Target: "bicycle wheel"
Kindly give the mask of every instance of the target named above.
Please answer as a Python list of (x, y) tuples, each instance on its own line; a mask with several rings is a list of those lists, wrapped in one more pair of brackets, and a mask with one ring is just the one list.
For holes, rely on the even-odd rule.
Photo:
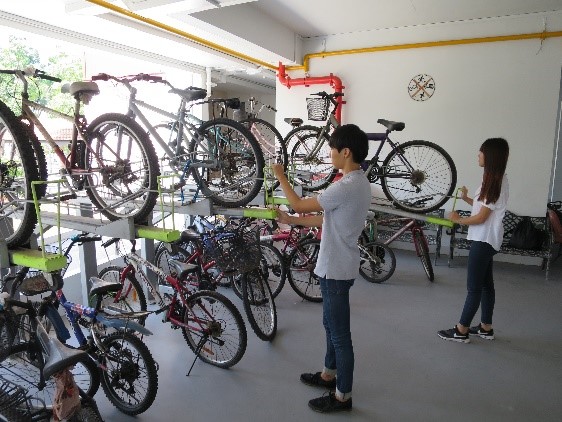
[(0, 102), (0, 237), (4, 238), (9, 248), (23, 245), (29, 241), (37, 222), (37, 218), (34, 206), (31, 185), (31, 181), (40, 180), (36, 161), (31, 143), (25, 129), (13, 113), (4, 103)]
[(68, 422), (104, 422), (100, 415), (98, 411), (92, 407), (86, 406), (82, 405), (79, 411), (74, 414), (73, 416), (68, 419)]
[(191, 168), (192, 174), (203, 194), (209, 197), (218, 205), (228, 207), (238, 207), (246, 205), (259, 193), (263, 183), (264, 158), (259, 145), (254, 136), (242, 125), (234, 120), (220, 118), (205, 122), (199, 127), (196, 135), (198, 139), (193, 139), (190, 144), (189, 151), (193, 156), (194, 164)]
[(414, 140), (400, 145), (385, 158), (383, 165), (385, 172), (381, 182), (383, 191), (387, 198), (399, 208), (408, 211), (424, 213), (438, 209), (449, 200), (456, 185), (457, 177), (456, 167), (451, 157), (443, 148), (431, 142), (419, 140)]
[(314, 274), (314, 272), (320, 248), (320, 240), (314, 238), (300, 241), (296, 247), (289, 256), (288, 261), (288, 271), (287, 273), (289, 282), (294, 291), (300, 296), (305, 299), (314, 302), (322, 302), (322, 294), (320, 288), (320, 282), (319, 277)]
[[(25, 129), (28, 136), (31, 142), (34, 153), (37, 163), (37, 167), (39, 176), (39, 180), (48, 181), (48, 173), (47, 162), (44, 150), (39, 140), (29, 125), (27, 121), (20, 120)], [(42, 198), (46, 194), (47, 188), (47, 184), (40, 184), (36, 186), (38, 198)]]
[(262, 256), (259, 269), (263, 277), (267, 282), (272, 292), (273, 298), (277, 297), (283, 288), (284, 286), (287, 275), (286, 265), (282, 255), (276, 247), (267, 243), (261, 243), (260, 245)]
[(242, 287), (244, 308), (249, 322), (253, 330), (260, 339), (266, 341), (271, 341), (275, 337), (277, 329), (277, 318), (275, 302), (268, 283), (259, 269), (255, 269), (250, 272), (243, 274), (241, 280)]
[[(264, 156), (265, 165), (269, 165), (275, 163), (282, 163), (286, 172), (288, 164), (288, 155), (283, 138), (274, 125), (262, 119), (256, 118), (248, 118), (239, 122), (250, 130), (260, 145)], [(279, 182), (272, 174), (271, 177), (266, 177), (266, 183), (269, 190), (273, 191), (279, 186)]]
[[(147, 301), (142, 287), (139, 281), (130, 273), (128, 274), (121, 290), (117, 292), (113, 292), (105, 293), (102, 299), (102, 309), (117, 312), (134, 312), (147, 310)], [(118, 266), (110, 266), (101, 270), (98, 276), (102, 280), (110, 282), (116, 282), (121, 281), (120, 275), (123, 268)], [(93, 306), (97, 300), (95, 296), (90, 296), (90, 302)]]
[(319, 135), (319, 131), (316, 133), (300, 132), (299, 141), (295, 143), (293, 147), (290, 151), (288, 175), (294, 183), (301, 186), (306, 191), (317, 191), (326, 188), (334, 179), (338, 171), (333, 167), (331, 157), (331, 150), (328, 143), (328, 137), (324, 135), (321, 146), (317, 152), (313, 153)]
[[(46, 384), (44, 388), (40, 388), (40, 372), (43, 365), (43, 361), (42, 354), (38, 354), (36, 348), (36, 343), (21, 343), (11, 347), (10, 353), (6, 355), (0, 354), (0, 376), (5, 379), (14, 383), (26, 389), (33, 402), (38, 403), (44, 403), (45, 406), (52, 406), (55, 392), (55, 380), (52, 378), (45, 380)], [(71, 371), (77, 385), (90, 396), (94, 396), (100, 386), (100, 371), (96, 364), (91, 360), (87, 360), (82, 362), (77, 363)]]
[(247, 344), (247, 331), (241, 315), (237, 308), (224, 296), (216, 292), (208, 291), (198, 291), (185, 298), (187, 306), (184, 311), (183, 321), (188, 327), (182, 327), (183, 336), (191, 349), (195, 352), (199, 351), (199, 358), (205, 362), (221, 368), (228, 368), (238, 363), (245, 353)]
[(146, 224), (147, 218), (155, 204), (157, 196), (157, 177), (160, 173), (157, 156), (149, 138), (139, 124), (125, 115), (111, 113), (100, 116), (90, 123), (88, 127), (87, 144), (84, 161), (91, 174), (86, 176), (86, 191), (91, 200), (101, 213), (111, 220), (115, 220), (126, 217), (133, 217), (136, 224)]
[(367, 281), (373, 283), (381, 283), (389, 279), (394, 273), (396, 266), (396, 259), (393, 250), (385, 244), (377, 242), (371, 242), (359, 246), (360, 252), (360, 266), (359, 271), (361, 276)]
[(430, 281), (434, 281), (434, 273), (432, 264), (426, 239), (422, 231), (417, 230), (413, 230), (413, 239), (416, 249), (417, 254), (421, 261), (425, 272), (427, 276)]
[(127, 332), (118, 332), (106, 336), (102, 341), (106, 351), (101, 355), (102, 362), (107, 368), (102, 374), (102, 387), (107, 397), (116, 408), (127, 415), (137, 415), (147, 410), (152, 404), (156, 396), (158, 388), (158, 382), (157, 365), (148, 348), (138, 337)]

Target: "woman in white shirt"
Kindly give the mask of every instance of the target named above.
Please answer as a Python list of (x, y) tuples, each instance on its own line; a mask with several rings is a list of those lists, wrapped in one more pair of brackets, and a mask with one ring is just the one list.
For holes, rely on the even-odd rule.
[[(450, 212), (449, 219), (456, 223), (469, 226), (467, 239), (472, 240), (467, 267), (467, 294), (463, 310), (459, 322), (451, 329), (439, 331), (438, 335), (443, 339), (466, 343), (470, 342), (469, 335), (475, 335), (488, 340), (494, 339), (494, 332), (492, 326), (492, 319), (495, 301), (495, 293), (493, 277), (493, 257), (500, 249), (503, 237), (503, 229), (502, 220), (505, 214), (509, 193), (509, 186), (505, 171), (509, 154), (509, 146), (506, 140), (501, 138), (490, 138), (483, 143), (479, 150), (478, 159), (479, 166), (484, 168), (482, 185), (476, 190), (474, 199), (467, 196), (467, 187), (462, 186), (462, 199), (472, 206), (471, 217), (461, 218), (457, 212)], [(479, 307), (481, 308), (481, 323), (473, 327), (469, 327)]]

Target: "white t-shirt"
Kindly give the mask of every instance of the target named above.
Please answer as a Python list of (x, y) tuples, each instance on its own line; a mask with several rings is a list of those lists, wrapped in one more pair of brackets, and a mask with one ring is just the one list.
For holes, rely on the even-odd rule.
[(498, 200), (494, 203), (486, 204), (477, 200), (481, 190), (481, 186), (475, 191), (471, 215), (477, 215), (483, 206), (489, 208), (492, 212), (486, 221), (481, 224), (470, 225), (468, 231), (467, 239), (489, 243), (496, 251), (500, 250), (503, 239), (504, 231), (502, 221), (506, 211), (507, 204), (509, 197), (509, 183), (506, 175), (503, 176), (500, 194)]

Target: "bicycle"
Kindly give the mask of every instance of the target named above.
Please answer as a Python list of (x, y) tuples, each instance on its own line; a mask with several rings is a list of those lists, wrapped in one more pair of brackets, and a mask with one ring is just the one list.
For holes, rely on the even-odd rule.
[[(361, 165), (371, 184), (380, 181), (382, 189), (387, 199), (398, 208), (412, 212), (423, 213), (438, 209), (450, 198), (456, 185), (457, 175), (455, 164), (450, 156), (443, 148), (429, 141), (415, 140), (400, 144), (391, 140), (389, 136), (393, 131), (402, 131), (405, 127), (404, 123), (378, 119), (376, 122), (386, 127), (385, 133), (367, 133), (369, 140), (378, 143), (374, 155), (364, 161)], [(335, 116), (338, 103), (335, 99), (343, 93), (327, 94), (325, 91), (313, 94), (321, 98), (307, 98), (310, 120), (325, 120), (325, 125), (321, 127), (306, 125), (297, 127), (288, 133), (284, 140), (289, 152), (289, 165), (297, 170), (293, 176), (289, 171), (289, 177), (307, 191), (316, 191), (327, 187), (334, 179), (337, 173), (331, 163), (329, 143), (329, 133), (340, 125)], [(379, 155), (386, 144), (392, 149), (384, 158)]]
[[(225, 226), (215, 226), (204, 218), (196, 216), (193, 225), (181, 233), (180, 240), (170, 244), (161, 243), (157, 249), (154, 262), (157, 267), (173, 277), (178, 277), (177, 262), (198, 266), (198, 269), (182, 278), (182, 282), (199, 289), (215, 291), (218, 286), (231, 287), (242, 301), (249, 323), (260, 340), (269, 341), (274, 338), (277, 328), (277, 317), (273, 294), (270, 284), (275, 284), (282, 269), (278, 251), (271, 245), (258, 244), (252, 233), (242, 233), (247, 229), (246, 225), (233, 226), (231, 221)], [(171, 289), (164, 278), (159, 278), (159, 288), (165, 290)], [(251, 283), (245, 295), (243, 284)], [(256, 295), (260, 295), (261, 300), (255, 300)], [(110, 270), (118, 273), (119, 268)], [(256, 274), (247, 275), (255, 270)]]
[[(50, 81), (61, 82), (59, 78), (48, 75), (38, 69), (21, 70), (0, 70), (0, 74), (13, 74), (23, 85), (21, 96), (21, 116), (15, 116), (3, 103), (0, 107), (0, 121), (9, 129), (12, 136), (7, 139), (0, 138), (2, 154), (12, 153), (13, 148), (5, 148), (4, 143), (13, 142), (22, 161), (14, 166), (13, 157), (0, 158), (3, 191), (2, 198), (8, 196), (11, 202), (17, 202), (17, 207), (23, 207), (22, 219), (10, 229), (6, 228), (10, 222), (5, 221), (3, 230), (11, 234), (7, 242), (10, 246), (21, 245), (27, 241), (36, 224), (36, 218), (30, 214), (34, 204), (28, 202), (31, 190), (27, 188), (33, 180), (46, 180), (48, 173), (44, 152), (35, 134), (35, 128), (42, 134), (62, 165), (61, 174), (65, 181), (64, 186), (69, 192), (60, 196), (61, 200), (77, 198), (77, 191), (85, 191), (96, 208), (111, 221), (126, 217), (133, 217), (136, 224), (146, 224), (147, 217), (155, 205), (157, 194), (157, 177), (160, 173), (156, 153), (147, 135), (135, 121), (125, 115), (113, 113), (98, 117), (89, 123), (80, 112), (82, 104), (88, 104), (91, 98), (99, 93), (98, 85), (93, 82), (76, 82), (64, 86), (63, 91), (75, 97), (75, 107), (72, 115), (61, 113), (28, 98), (28, 79), (42, 79)], [(68, 155), (59, 147), (41, 122), (34, 109), (55, 116), (72, 123), (72, 136)], [(19, 197), (13, 198), (16, 179), (26, 188)], [(17, 173), (23, 171), (23, 178), (9, 178), (11, 168)], [(46, 186), (38, 189), (39, 199), (46, 193)], [(3, 209), (14, 206), (9, 203), (2, 206)], [(30, 150), (28, 139), (33, 144)]]
[[(156, 249), (154, 263), (160, 268), (169, 273), (171, 270), (167, 262), (172, 257), (190, 263), (197, 263), (201, 269), (203, 288), (216, 289), (217, 286), (232, 287), (239, 298), (243, 300), (241, 277), (226, 273), (217, 268), (214, 260), (210, 260), (206, 255), (201, 239), (195, 232), (188, 236), (183, 235), (190, 240), (180, 240), (171, 244), (167, 248), (165, 243), (160, 243)], [(260, 238), (261, 259), (259, 267), (263, 277), (269, 285), (272, 292), (273, 298), (277, 297), (283, 286), (286, 276), (286, 272), (281, 253), (271, 243), (262, 243)], [(238, 223), (236, 218), (231, 218), (224, 222), (217, 224), (202, 216), (194, 216), (192, 224), (188, 227), (200, 235), (207, 233), (214, 233), (220, 236), (222, 231), (227, 237), (229, 229), (236, 228), (243, 224), (252, 229), (250, 218), (242, 218)]]
[[(121, 282), (108, 282), (92, 277), (90, 295), (95, 296), (95, 305), (91, 307), (68, 301), (62, 292), (63, 280), (59, 273), (43, 273), (30, 277), (24, 278), (28, 268), (22, 268), (11, 281), (9, 287), (12, 298), (19, 295), (36, 296), (48, 293), (37, 306), (46, 308), (44, 314), (49, 323), (44, 326), (48, 329), (54, 328), (57, 339), (65, 343), (71, 336), (57, 310), (59, 304), (63, 307), (79, 348), (87, 352), (90, 358), (89, 365), (84, 365), (89, 373), (91, 385), (86, 391), (93, 395), (101, 383), (104, 392), (111, 403), (122, 412), (129, 415), (135, 415), (145, 412), (152, 404), (156, 396), (158, 387), (157, 365), (148, 348), (135, 333), (151, 336), (151, 332), (132, 319), (147, 317), (147, 312), (113, 313), (106, 313), (101, 307), (104, 295), (109, 292), (119, 292), (122, 288)], [(90, 332), (87, 338), (82, 331), (82, 326)], [(48, 283), (47, 277), (54, 281)]]
[[(378, 283), (382, 283), (391, 277), (395, 271), (396, 263), (396, 259), (394, 253), (389, 246), (393, 241), (397, 239), (404, 233), (409, 230), (411, 233), (417, 256), (419, 257), (427, 277), (430, 281), (434, 282), (434, 275), (433, 266), (431, 262), (427, 240), (423, 231), (423, 225), (418, 220), (405, 217), (377, 218), (377, 214), (371, 211), (358, 243), (367, 249), (372, 249), (371, 253), (378, 258), (378, 262), (370, 263), (361, 266), (361, 275), (368, 281)], [(385, 241), (383, 242), (377, 240), (377, 224), (391, 224), (396, 222), (403, 222), (400, 228)]]
[[(22, 302), (6, 297), (0, 312), (0, 419), (14, 422), (23, 421), (50, 421), (54, 410), (51, 401), (46, 401), (44, 392), (60, 390), (60, 387), (54, 387), (55, 379), (62, 377), (74, 378), (74, 374), (65, 372), (77, 365), (87, 364), (91, 360), (85, 351), (69, 348), (56, 339), (49, 337), (38, 316), (44, 311), (44, 307), (35, 308), (30, 302)], [(86, 392), (76, 382), (76, 388), (80, 397), (80, 406), (65, 410), (67, 420), (74, 422), (90, 422), (103, 421), (92, 395)]]
[[(257, 195), (263, 183), (264, 158), (259, 145), (253, 135), (241, 124), (231, 119), (218, 118), (203, 122), (188, 112), (190, 108), (206, 97), (207, 93), (204, 89), (192, 87), (185, 89), (177, 89), (169, 82), (158, 76), (140, 74), (128, 77), (117, 77), (102, 73), (92, 77), (92, 80), (114, 81), (126, 87), (129, 92), (129, 102), (127, 116), (133, 119), (138, 118), (158, 145), (167, 164), (174, 172), (179, 172), (181, 181), (173, 187), (178, 188), (185, 186), (188, 175), (192, 176), (197, 186), (196, 199), (199, 189), (216, 204), (228, 207), (236, 207), (245, 205)], [(181, 100), (176, 115), (137, 99), (137, 90), (131, 83), (137, 81), (145, 81), (162, 84), (170, 88), (170, 92), (179, 96)], [(166, 117), (172, 122), (153, 126), (142, 112), (141, 107)], [(160, 135), (159, 130), (166, 132)]]
[[(176, 277), (165, 272), (137, 254), (135, 248), (135, 241), (131, 241), (131, 252), (124, 255), (125, 266), (115, 268), (100, 274), (101, 280), (118, 282), (123, 287), (138, 276), (154, 298), (158, 307), (153, 313), (163, 315), (163, 322), (170, 322), (172, 329), (181, 329), (184, 338), (190, 348), (196, 355), (194, 362), (198, 357), (205, 362), (221, 368), (228, 368), (238, 363), (245, 353), (247, 342), (247, 332), (241, 315), (229, 299), (217, 292), (202, 290), (194, 292), (186, 281), (190, 275), (198, 271), (198, 267), (175, 260), (169, 262), (174, 265)], [(149, 270), (168, 284), (171, 288), (164, 289), (160, 294), (161, 287), (152, 285), (142, 267)], [(121, 288), (116, 294), (116, 301), (128, 302), (131, 292)], [(101, 245), (107, 247), (121, 239), (113, 238)], [(140, 289), (138, 295), (145, 295)]]
[[(275, 108), (269, 105), (262, 103), (258, 110), (255, 110), (260, 103), (253, 97), (249, 97), (250, 110), (246, 117), (239, 122), (247, 127), (254, 136), (260, 145), (263, 153), (266, 164), (272, 163), (282, 163), (286, 172), (288, 164), (288, 156), (286, 147), (282, 136), (273, 124), (258, 117), (258, 116), (264, 109), (277, 112)], [(266, 186), (272, 191), (278, 187), (279, 183), (275, 177), (269, 177), (266, 172)]]

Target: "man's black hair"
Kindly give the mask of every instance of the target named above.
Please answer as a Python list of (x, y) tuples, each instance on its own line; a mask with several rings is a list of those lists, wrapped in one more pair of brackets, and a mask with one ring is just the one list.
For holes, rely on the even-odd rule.
[(357, 125), (351, 124), (347, 124), (339, 127), (331, 134), (329, 141), (329, 147), (337, 149), (339, 153), (344, 148), (349, 148), (352, 154), (353, 160), (356, 163), (360, 163), (365, 160), (368, 154), (369, 147), (366, 133), (361, 130)]

